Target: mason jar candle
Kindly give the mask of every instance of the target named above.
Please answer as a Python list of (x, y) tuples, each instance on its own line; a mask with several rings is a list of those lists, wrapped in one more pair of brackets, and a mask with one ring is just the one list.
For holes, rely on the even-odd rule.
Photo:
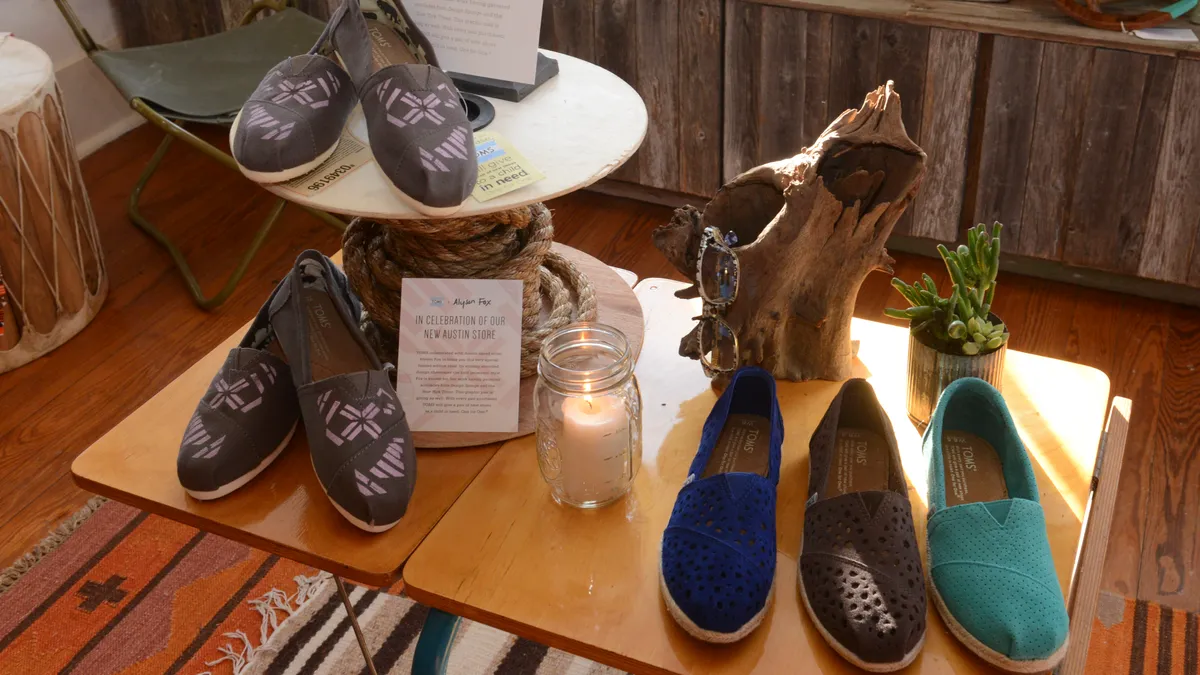
[(540, 353), (535, 396), (536, 438), (539, 466), (555, 500), (578, 508), (595, 508), (615, 502), (629, 491), (641, 461), (641, 397), (633, 372), (634, 362), (626, 337), (616, 328), (601, 323), (576, 323), (554, 333), (545, 340)]

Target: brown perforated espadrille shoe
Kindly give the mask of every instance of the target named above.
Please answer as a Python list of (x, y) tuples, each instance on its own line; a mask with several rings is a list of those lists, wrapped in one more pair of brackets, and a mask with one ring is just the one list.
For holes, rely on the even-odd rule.
[(870, 672), (890, 672), (910, 665), (923, 645), (926, 625), (925, 587), (906, 484), (893, 430), (869, 383), (859, 378), (848, 381), (833, 401), (810, 441), (810, 476), (797, 583), (805, 608), (826, 641), (845, 659)]

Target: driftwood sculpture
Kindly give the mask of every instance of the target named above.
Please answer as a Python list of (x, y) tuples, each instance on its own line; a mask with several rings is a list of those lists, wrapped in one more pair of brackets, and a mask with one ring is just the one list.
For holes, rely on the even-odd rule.
[[(796, 156), (748, 170), (723, 187), (702, 212), (689, 206), (677, 210), (671, 222), (653, 232), (654, 244), (677, 269), (694, 282), (701, 233), (710, 225), (736, 234), (740, 273), (738, 297), (726, 310), (724, 319), (738, 335), (741, 365), (758, 364), (783, 380), (844, 379), (850, 375), (853, 359), (849, 328), (857, 293), (867, 274), (876, 269), (890, 273), (892, 261), (884, 247), (888, 234), (915, 196), (924, 173), (925, 153), (909, 138), (903, 126), (899, 96), (890, 82), (867, 95), (861, 109), (844, 111), (808, 148)], [(698, 326), (681, 340), (680, 355), (700, 358)], [(679, 292), (680, 297), (696, 297), (699, 289), (694, 285)]]

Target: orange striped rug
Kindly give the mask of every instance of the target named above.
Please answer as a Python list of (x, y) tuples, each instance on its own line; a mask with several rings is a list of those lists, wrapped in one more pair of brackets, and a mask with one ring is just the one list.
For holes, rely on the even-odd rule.
[(1102, 672), (1111, 675), (1126, 673), (1133, 675), (1198, 675), (1200, 664), (1198, 657), (1198, 614), (1140, 600), (1133, 600), (1102, 591), (1088, 649), (1087, 672)]
[[(78, 514), (63, 523), (31, 553), (0, 574), (0, 673), (104, 675), (181, 674), (243, 675), (286, 673), (360, 674), (365, 665), (334, 583), (325, 573), (118, 503), (96, 499)], [(463, 622), (451, 654), (450, 673), (463, 674), (613, 675), (616, 671), (473, 622)], [(379, 673), (409, 673), (412, 655), (427, 609), (400, 595), (397, 588), (348, 587)]]

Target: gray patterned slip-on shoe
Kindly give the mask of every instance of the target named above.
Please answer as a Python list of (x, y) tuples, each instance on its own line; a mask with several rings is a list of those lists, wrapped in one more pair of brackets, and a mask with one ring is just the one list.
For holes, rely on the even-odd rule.
[(392, 367), (381, 363), (358, 326), (362, 307), (350, 291), (344, 274), (326, 257), (312, 250), (301, 253), (290, 275), (290, 284), (271, 301), (270, 314), (272, 325), (289, 360), (310, 447), (312, 463), (320, 483), (335, 508), (354, 525), (369, 532), (381, 532), (393, 527), (404, 515), (416, 481), (416, 457), (405, 415), (386, 371)]
[(347, 119), (357, 100), (354, 85), (346, 71), (334, 61), (317, 53), (328, 40), (333, 27), (337, 25), (345, 9), (339, 8), (310, 52), (301, 56), (290, 57), (270, 70), (244, 105), (230, 130), (230, 147), (240, 170), (250, 179), (260, 183), (274, 183), (286, 181), (314, 170), (334, 152)]
[[(178, 477), (186, 492), (196, 499), (209, 500), (225, 496), (248, 483), (278, 457), (291, 439), (299, 419), (300, 410), (289, 366), (282, 357), (268, 318), (269, 299), (238, 346), (232, 349), (201, 400), (184, 433), (177, 461)], [(271, 294), (276, 297), (286, 280)]]
[(357, 10), (357, 0), (344, 0), (338, 11), (344, 14), (333, 31), (333, 42), (358, 90), (367, 124), (370, 147), (381, 169), (398, 190), (401, 197), (415, 209), (428, 216), (447, 216), (458, 210), (474, 189), (477, 177), (477, 160), (471, 126), (460, 100), (460, 93), (450, 78), (437, 67), (432, 48), (399, 4), (383, 0), (368, 0), (370, 20)]

